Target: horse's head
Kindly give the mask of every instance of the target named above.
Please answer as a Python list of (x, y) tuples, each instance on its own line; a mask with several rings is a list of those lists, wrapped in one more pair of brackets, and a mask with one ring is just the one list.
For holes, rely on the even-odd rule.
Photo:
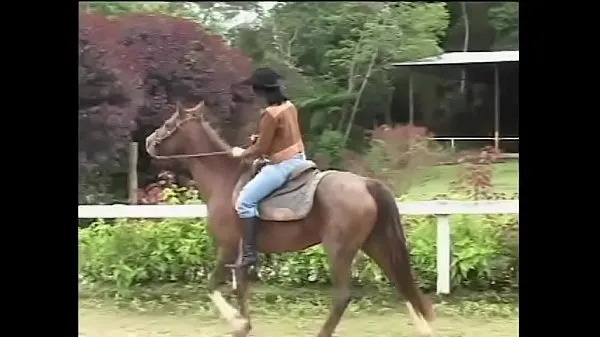
[(175, 158), (183, 158), (200, 157), (210, 155), (224, 154), (230, 152), (230, 147), (223, 141), (220, 138), (204, 119), (203, 114), (207, 108), (202, 101), (196, 106), (187, 110), (177, 102), (176, 110), (170, 118), (163, 123), (163, 125), (146, 138), (146, 150), (152, 157), (160, 159)]

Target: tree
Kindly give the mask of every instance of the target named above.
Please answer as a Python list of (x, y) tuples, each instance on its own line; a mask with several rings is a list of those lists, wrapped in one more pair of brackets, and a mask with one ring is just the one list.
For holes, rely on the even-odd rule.
[[(126, 172), (125, 150), (131, 140), (140, 141), (173, 113), (173, 106), (178, 100), (191, 105), (203, 99), (210, 110), (207, 119), (215, 124), (225, 138), (233, 144), (241, 144), (248, 137), (241, 131), (249, 120), (258, 116), (258, 110), (253, 108), (253, 97), (248, 86), (238, 84), (251, 73), (251, 61), (238, 51), (229, 47), (221, 37), (209, 33), (200, 25), (191, 21), (166, 15), (123, 14), (110, 19), (99, 13), (82, 13), (80, 18), (79, 51), (80, 55), (79, 74), (80, 105), (79, 110), (80, 186), (108, 186)], [(88, 202), (89, 190), (83, 190), (79, 201)], [(142, 157), (140, 162), (147, 172), (148, 159)]]
[(187, 2), (141, 2), (133, 1), (131, 2), (80, 2), (80, 9), (87, 12), (91, 12), (92, 11), (100, 13), (108, 17), (113, 17), (125, 14), (134, 13), (165, 14), (190, 19), (194, 19), (197, 15), (197, 14), (191, 4)]
[(323, 82), (338, 93), (345, 92), (341, 97), (351, 97), (337, 115), (336, 129), (344, 133), (344, 142), (348, 140), (357, 114), (361, 107), (361, 99), (372, 76), (376, 73), (384, 78), (380, 83), (390, 84), (386, 77), (390, 62), (407, 60), (434, 55), (441, 52), (438, 43), (439, 37), (443, 35), (448, 23), (448, 13), (444, 4), (434, 3), (375, 3), (355, 2), (337, 3), (283, 3), (273, 8), (273, 14), (266, 19), (265, 26), (271, 31), (273, 48), (285, 62), (299, 68), (308, 76), (321, 77)]
[[(469, 49), (469, 36), (470, 32), (469, 25), (469, 18), (467, 8), (467, 4), (464, 2), (460, 2), (461, 7), (461, 11), (463, 19), (465, 33), (464, 34), (463, 52), (467, 52)], [(460, 92), (463, 96), (465, 94), (466, 76), (466, 68), (464, 65), (461, 70), (461, 77)]]
[(163, 14), (187, 19), (203, 25), (203, 27), (209, 31), (220, 34), (226, 33), (232, 20), (243, 11), (256, 13), (262, 16), (262, 9), (258, 2), (143, 2), (134, 1), (130, 2), (84, 2), (80, 3), (80, 8), (85, 11), (96, 11), (110, 17), (131, 13)]
[(496, 39), (493, 48), (496, 50), (519, 50), (519, 2), (502, 2), (490, 8), (488, 12), (489, 19), (496, 31)]

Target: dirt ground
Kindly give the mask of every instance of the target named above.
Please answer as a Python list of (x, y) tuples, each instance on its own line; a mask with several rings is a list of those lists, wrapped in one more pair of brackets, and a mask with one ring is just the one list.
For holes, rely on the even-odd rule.
[[(219, 337), (228, 336), (229, 329), (226, 323), (215, 316), (204, 314), (200, 315), (146, 314), (126, 310), (87, 308), (80, 308), (79, 327), (79, 337), (181, 337), (185, 336), (204, 337)], [(336, 332), (337, 337), (413, 337), (417, 335), (409, 317), (401, 313), (393, 314), (350, 314), (345, 315)], [(437, 337), (518, 337), (518, 319), (512, 318), (476, 319), (458, 316), (439, 316), (433, 325)], [(263, 337), (315, 337), (321, 325), (324, 321), (325, 317), (282, 317), (253, 315), (253, 330), (250, 336)]]

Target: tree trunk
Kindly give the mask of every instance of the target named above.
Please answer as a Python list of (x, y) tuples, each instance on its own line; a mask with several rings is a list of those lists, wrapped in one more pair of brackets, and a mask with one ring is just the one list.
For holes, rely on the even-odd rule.
[(298, 33), (299, 29), (297, 28), (296, 28), (292, 36), (289, 40), (287, 44), (287, 49), (285, 53), (285, 56), (289, 61), (291, 63), (292, 56), (291, 51), (293, 44), (297, 38)]
[[(353, 50), (354, 56), (350, 65), (348, 76), (348, 81), (347, 92), (350, 96), (354, 90), (354, 84), (355, 70), (358, 57), (360, 50), (360, 45), (364, 36), (361, 33), (361, 35)], [(341, 131), (343, 127), (348, 114), (348, 110), (349, 108), (347, 104), (342, 108), (342, 112), (336, 129), (337, 130)]]
[(138, 177), (137, 172), (139, 151), (138, 142), (131, 142), (129, 148), (128, 188), (128, 200), (131, 205), (137, 204)]
[[(469, 45), (469, 32), (470, 34), (469, 20), (465, 2), (461, 2), (461, 7), (462, 15), (464, 23), (465, 30), (463, 46), (463, 52), (467, 52)], [(461, 77), (460, 94), (464, 94), (466, 83), (466, 68), (464, 65), (461, 70)]]
[(378, 53), (377, 49), (372, 56), (366, 73), (360, 88), (357, 94), (351, 114), (349, 119), (347, 125), (343, 140), (343, 145), (345, 146), (349, 138), (353, 123), (357, 113), (362, 95), (370, 78)]
[(391, 104), (393, 99), (393, 95), (395, 91), (395, 87), (391, 82), (388, 77), (388, 72), (383, 72), (384, 80), (383, 82), (387, 85), (388, 90), (387, 103), (385, 108), (384, 117), (384, 123), (392, 127), (393, 123), (391, 115)]

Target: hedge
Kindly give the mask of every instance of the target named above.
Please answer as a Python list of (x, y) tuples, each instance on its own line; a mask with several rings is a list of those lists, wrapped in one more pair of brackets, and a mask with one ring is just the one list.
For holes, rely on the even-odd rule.
[[(134, 286), (169, 282), (206, 283), (214, 265), (215, 248), (206, 228), (204, 220), (177, 219), (155, 220), (128, 220), (120, 219), (111, 223), (101, 220), (95, 222), (90, 226), (79, 230), (80, 251), (79, 268), (80, 279), (90, 282), (112, 285), (119, 291), (125, 291)], [(453, 287), (474, 290), (508, 290), (517, 288), (518, 252), (518, 224), (515, 216), (501, 215), (456, 215), (451, 218), (452, 230), (452, 252), (451, 281)], [(310, 284), (330, 284), (330, 276), (326, 257), (321, 247), (317, 246), (302, 252), (271, 255), (263, 261), (259, 271), (260, 281), (273, 285), (300, 286)], [(427, 291), (434, 290), (436, 281), (436, 220), (434, 216), (405, 217), (405, 225), (414, 268), (422, 287)], [(355, 261), (353, 271), (354, 282), (358, 285), (385, 287), (390, 285), (377, 266), (361, 253)]]

